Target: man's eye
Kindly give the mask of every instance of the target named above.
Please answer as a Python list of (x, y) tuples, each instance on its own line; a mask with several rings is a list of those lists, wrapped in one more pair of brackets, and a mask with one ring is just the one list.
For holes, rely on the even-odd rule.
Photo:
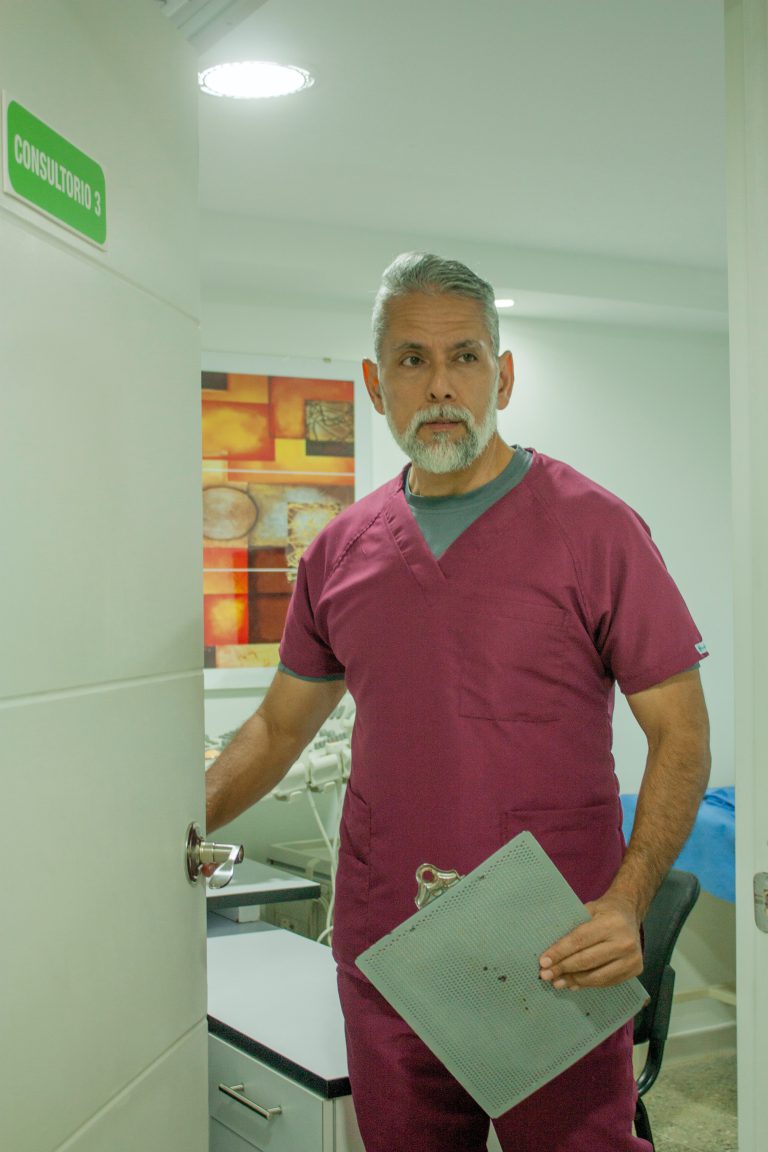
[(477, 355), (471, 352), (466, 352), (459, 355), (459, 360), (463, 362), (476, 362), (478, 358)]
[(417, 365), (417, 364), (421, 363), (421, 359), (418, 355), (414, 354), (410, 354), (401, 359), (401, 364), (408, 367), (412, 367)]

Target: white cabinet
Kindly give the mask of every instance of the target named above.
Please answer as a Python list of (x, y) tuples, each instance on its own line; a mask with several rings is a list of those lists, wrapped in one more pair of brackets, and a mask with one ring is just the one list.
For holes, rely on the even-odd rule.
[[(248, 1148), (267, 1149), (272, 1152), (335, 1152), (334, 1135), (334, 1102), (326, 1099), (262, 1063), (257, 1059), (215, 1036), (209, 1036), (209, 1109), (212, 1122), (237, 1134)], [(251, 1109), (245, 1101), (257, 1104), (264, 1111), (272, 1114), (272, 1118), (266, 1118)], [(234, 1089), (238, 1100), (222, 1091), (222, 1086)], [(220, 1146), (211, 1140), (211, 1152), (221, 1152)]]
[[(210, 1152), (364, 1152), (349, 1093), (342, 1019), (336, 988), (335, 967), (328, 948), (271, 926), (255, 925), (251, 931), (218, 936), (208, 941), (209, 1003), (209, 1082)], [(272, 1115), (270, 1119), (258, 1113), (249, 1103)]]
[[(210, 1152), (364, 1152), (349, 1089), (343, 1021), (337, 993), (335, 965), (328, 947), (265, 923), (238, 925), (215, 917), (216, 924), (209, 923), (208, 976)], [(244, 1086), (239, 1094), (267, 1111), (280, 1107), (281, 1112), (269, 1121), (220, 1091), (220, 1087)], [(491, 1128), (487, 1152), (501, 1152)]]

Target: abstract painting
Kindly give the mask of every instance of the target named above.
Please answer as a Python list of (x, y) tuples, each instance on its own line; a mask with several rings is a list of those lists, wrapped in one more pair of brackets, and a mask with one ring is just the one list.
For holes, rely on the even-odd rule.
[(300, 557), (321, 529), (354, 500), (354, 380), (204, 371), (202, 375), (204, 588), (205, 667), (209, 669), (269, 669), (277, 666), (279, 643)]

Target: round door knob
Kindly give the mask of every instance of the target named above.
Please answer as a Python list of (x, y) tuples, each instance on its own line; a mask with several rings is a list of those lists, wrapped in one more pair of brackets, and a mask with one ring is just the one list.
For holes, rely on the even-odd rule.
[(232, 879), (235, 864), (242, 862), (244, 855), (243, 845), (223, 844), (204, 841), (198, 824), (192, 823), (188, 826), (186, 842), (186, 869), (189, 882), (195, 884), (202, 876), (202, 866), (213, 864), (217, 866), (209, 879), (210, 886), (217, 889), (225, 887)]

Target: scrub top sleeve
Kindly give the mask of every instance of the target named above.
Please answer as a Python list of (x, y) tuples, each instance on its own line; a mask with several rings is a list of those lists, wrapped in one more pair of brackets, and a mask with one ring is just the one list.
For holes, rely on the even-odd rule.
[(296, 582), (288, 611), (278, 655), (285, 671), (301, 679), (319, 680), (344, 678), (345, 670), (334, 654), (326, 637), (322, 635), (315, 619), (309, 585), (309, 576), (303, 556), (299, 564)]
[(311, 683), (316, 683), (339, 680), (345, 680), (344, 673), (321, 676), (308, 676), (299, 674), (279, 661), (277, 670), (296, 679)]
[(700, 633), (644, 522), (626, 505), (610, 515), (598, 542), (593, 538), (585, 593), (591, 605), (595, 642), (604, 664), (614, 676), (625, 695), (644, 690), (690, 668), (708, 655)]

